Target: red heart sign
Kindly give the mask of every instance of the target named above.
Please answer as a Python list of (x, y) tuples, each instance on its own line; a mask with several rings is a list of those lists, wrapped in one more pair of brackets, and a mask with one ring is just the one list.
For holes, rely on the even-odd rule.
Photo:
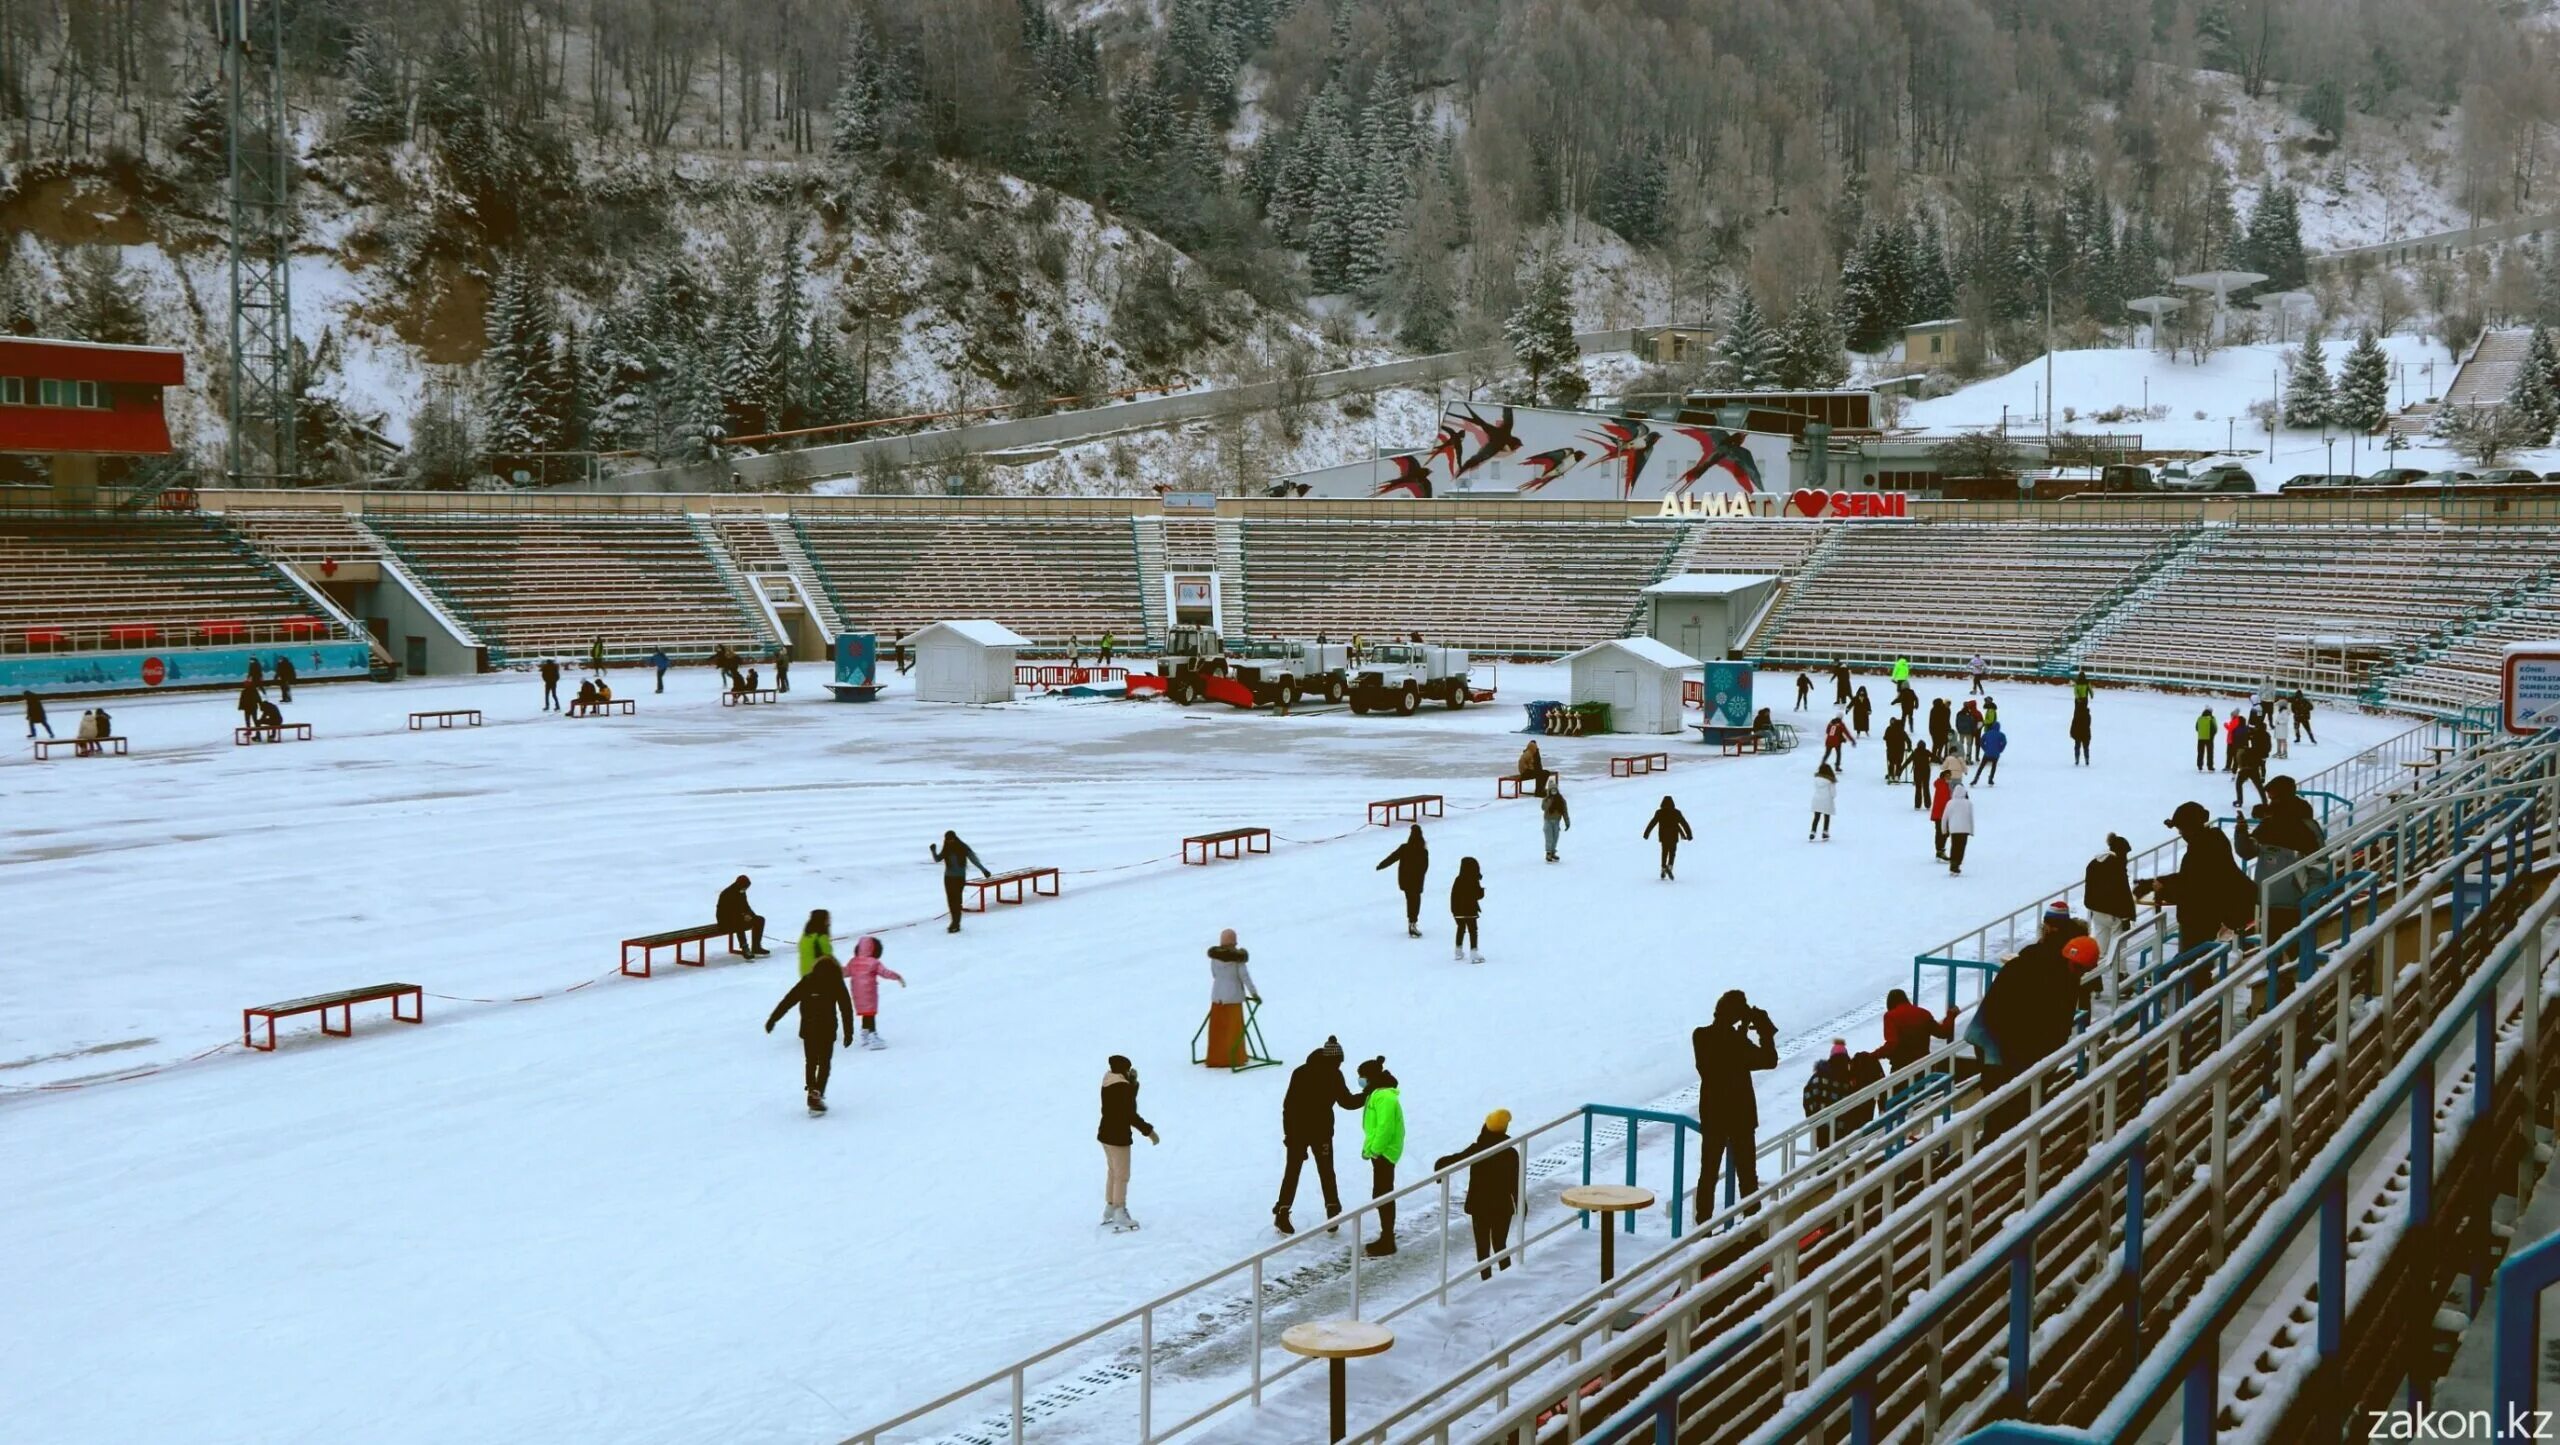
[(1800, 515), (1819, 518), (1829, 511), (1832, 495), (1829, 491), (1816, 489), (1801, 489), (1790, 493), (1788, 501), (1790, 510)]

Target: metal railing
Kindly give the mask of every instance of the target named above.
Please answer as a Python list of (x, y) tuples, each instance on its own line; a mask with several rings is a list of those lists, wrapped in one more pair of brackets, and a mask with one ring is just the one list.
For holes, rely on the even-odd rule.
[[(1610, 1442), (1731, 1437), (1766, 1445), (1806, 1438), (1868, 1440), (1909, 1429), (1933, 1439), (2031, 1399), (2038, 1374), (2082, 1369), (2066, 1334), (2128, 1329), (2137, 1340), (2201, 1273), (2225, 1281), (2251, 1224), (2282, 1215), (2340, 1148), (2366, 1140), (2423, 1054), (2410, 1055), (2403, 1038), (2439, 1012), (2488, 937), (2454, 884), (2477, 872), (2482, 897), (2513, 902), (2528, 890), (2536, 807), (2519, 796), (2499, 821), (2331, 954), (2317, 977), (2245, 1021), (2247, 974), (2198, 992), (2164, 1027), (2117, 1051), (2071, 1048), (2042, 1071), (2059, 1085), (2041, 1101), (2030, 1097), (2042, 1077), (2021, 1078), (1966, 1115), (1977, 1132), (2005, 1103), (2029, 1103), (2025, 1115), (1919, 1190), (1890, 1228), (1865, 1231), (1791, 1281), (1782, 1268), (1770, 1302), (1739, 1319), (1715, 1310), (1721, 1291), (1696, 1288), (1582, 1368), (1603, 1373), (1667, 1361), (1660, 1379), (1595, 1427), (1545, 1438)], [(2504, 976), (2487, 970), (2459, 995), (2430, 1041), (2470, 1022), (2464, 1005)], [(1503, 1415), (1475, 1438), (1529, 1439), (1535, 1406)], [(1730, 1422), (1739, 1407), (1756, 1428), (1695, 1431), (1701, 1406)], [(2092, 1277), (2086, 1261), (2120, 1246), (2125, 1262), (2113, 1280)], [(1765, 1407), (1748, 1410), (1729, 1392), (1756, 1370)], [(2417, 929), (2416, 969), (2405, 969), (2397, 947), (2404, 923)], [(2409, 1060), (2376, 1092), (2355, 1082), (2405, 1056)], [(2187, 1357), (2163, 1366), (2171, 1382), (2188, 1377)], [(2450, 923), (2436, 927), (2439, 899), (2451, 893)], [(1757, 1253), (1727, 1266), (1726, 1278), (1757, 1263)], [(2309, 1170), (2296, 1162), (2327, 1144)], [(1878, 1302), (1917, 1296), (1911, 1309)]]
[[(1762, 1193), (1723, 1221), (1730, 1230), (1713, 1250), (1691, 1243), (1659, 1256), (1620, 1282), (1609, 1314), (1669, 1294), (1661, 1313), (1613, 1342), (1605, 1319), (1534, 1340), (1530, 1331), (1504, 1345), (1499, 1368), (1469, 1367), (1463, 1391), (1435, 1386), (1427, 1415), (1410, 1406), (1391, 1413), (1385, 1423), (1413, 1420), (1406, 1429), (1356, 1431), (1354, 1439), (1400, 1442), (1527, 1438), (1542, 1413), (1560, 1406), (1565, 1420), (1581, 1420), (1580, 1380), (1626, 1380), (1673, 1339), (1672, 1358), (1684, 1358), (1696, 1341), (1728, 1333), (1736, 1350), (1769, 1329), (1765, 1316), (1734, 1310), (1706, 1319), (1706, 1308), (1765, 1277), (1768, 1287), (1750, 1298), (1791, 1297), (1793, 1284), (1844, 1256), (1869, 1261), (1899, 1236), (1931, 1262), (1910, 1288), (1934, 1288), (1951, 1250), (1960, 1255), (1975, 1233), (1964, 1217), (1928, 1216), (1925, 1226), (1903, 1209), (1908, 1197), (1946, 1198), (1948, 1181), (1981, 1176), (2027, 1150), (2023, 1193), (2028, 1202), (2089, 1138), (2110, 1136), (2159, 1087), (2216, 1059), (2260, 991), (2260, 969), (2217, 966), (2219, 979), (2197, 986), (2193, 959), (2154, 980), (2186, 997), (2175, 1009), (2141, 997), (2098, 1023), (2042, 1067), (1984, 1099), (1961, 1097), (1900, 1143), (1896, 1166), (1865, 1172), (1836, 1160), (1822, 1200), (1810, 1208)], [(2374, 926), (2354, 927), (2354, 902), (2340, 898), (2313, 911), (2271, 952), (2320, 958), (2333, 971), (2350, 937), (2371, 937)], [(1820, 1374), (1839, 1321), (1824, 1325), (1832, 1304), (1851, 1309), (1857, 1285), (1849, 1295), (1793, 1296), (1796, 1309), (1778, 1329), (1808, 1379)], [(2019, 1116), (2038, 1143), (2005, 1146), (1988, 1166), (1975, 1163), (2005, 1117), (2014, 1139)], [(2475, 863), (2496, 839), (2475, 839), (2467, 852), (2438, 871), (2447, 876)], [(2522, 873), (2520, 850), (2508, 843), (2500, 886)], [(2509, 829), (2528, 828), (2534, 805), (2519, 800)], [(2279, 989), (2271, 971), (2263, 993), (2299, 999), (2305, 988)], [(1971, 1211), (1993, 1208), (1971, 1189), (1963, 1190)], [(2388, 1002), (2395, 980), (2367, 980)], [(1871, 1300), (1878, 1287), (1871, 1272), (1861, 1278)], [(2303, 950), (2304, 938), (2322, 938), (2329, 946)], [(1897, 1229), (1878, 1228), (1886, 1213), (1895, 1213)], [(1578, 1426), (1543, 1438), (1578, 1438)], [(2093, 1079), (2107, 1091), (2092, 1103)], [(1747, 1251), (1732, 1241), (1758, 1238)], [(1571, 1381), (1554, 1377), (1569, 1364)]]
[[(1681, 1116), (1595, 1106), (1562, 1114), (1514, 1136), (1504, 1145), (1465, 1157), (1383, 1197), (1355, 1203), (1339, 1214), (847, 1437), (846, 1445), (879, 1445), (893, 1432), (933, 1417), (977, 1412), (979, 1427), (1020, 1445), (1048, 1415), (1036, 1398), (1049, 1376), (1076, 1373), (1091, 1351), (1135, 1331), (1134, 1360), (1124, 1348), (1108, 1370), (1133, 1386), (1137, 1445), (1170, 1439), (1239, 1402), (1261, 1403), (1263, 1392), (1309, 1362), (1296, 1356), (1268, 1359), (1289, 1321), (1340, 1316), (1385, 1322), (1426, 1304), (1440, 1304), (1475, 1282), (1472, 1230), (1452, 1204), (1473, 1162), (1504, 1150), (1516, 1151), (1526, 1165), (1510, 1238), (1493, 1262), (1525, 1261), (1532, 1246), (1578, 1226), (1576, 1213), (1557, 1206), (1532, 1213), (1533, 1195), (1550, 1204), (1569, 1182), (1538, 1149), (1540, 1142), (1581, 1144), (1583, 1182), (1588, 1182), (1594, 1146), (1594, 1108), (1610, 1133), (1632, 1123), (1629, 1115), (1697, 1127)], [(1247, 1336), (1247, 1358), (1240, 1369), (1231, 1360), (1185, 1370), (1181, 1359), (1202, 1316), (1220, 1336), (1241, 1329)], [(1403, 1207), (1399, 1252), (1382, 1262), (1364, 1255), (1365, 1241), (1376, 1238), (1382, 1206)], [(1413, 1211), (1426, 1205), (1437, 1212), (1417, 1252)], [(1629, 1183), (1639, 1178), (1632, 1131), (1626, 1137)], [(1452, 1272), (1453, 1223), (1459, 1265)], [(1417, 1265), (1414, 1254), (1427, 1254), (1432, 1264)]]

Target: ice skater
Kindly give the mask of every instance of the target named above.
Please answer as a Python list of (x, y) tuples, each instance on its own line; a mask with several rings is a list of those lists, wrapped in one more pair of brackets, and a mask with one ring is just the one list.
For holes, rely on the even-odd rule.
[(929, 845), (929, 855), (942, 865), (944, 894), (948, 919), (946, 933), (961, 932), (962, 899), (968, 866), (976, 866), (983, 879), (993, 876), (971, 848), (954, 831), (946, 830), (940, 845)]
[(1888, 722), (1883, 734), (1883, 742), (1886, 765), (1885, 780), (1889, 783), (1900, 783), (1909, 757), (1911, 738), (1902, 717), (1896, 716)]
[(243, 728), (255, 729), (258, 725), (260, 709), (263, 703), (263, 697), (259, 681), (253, 678), (244, 682), (237, 695), (236, 704), (241, 715)]
[(1660, 879), (1673, 881), (1678, 845), (1695, 837), (1691, 827), (1670, 795), (1664, 795), (1659, 806), (1646, 825), (1642, 836), (1653, 837), (1658, 841), (1660, 852)]
[(1971, 836), (1975, 830), (1974, 809), (1969, 790), (1954, 766), (1950, 764), (1947, 774), (1949, 786), (1941, 814), (1941, 828), (1944, 835), (1950, 876), (1960, 876)]
[(853, 1004), (843, 975), (833, 966), (810, 969), (798, 978), (769, 1015), (764, 1031), (771, 1033), (776, 1023), (795, 1006), (799, 1011), (799, 1031), (804, 1050), (804, 1081), (807, 1107), (812, 1116), (826, 1113), (825, 1091), (829, 1080), (838, 1022), (840, 1018), (845, 1047), (854, 1045), (855, 1020)]
[(1969, 660), (1968, 669), (1971, 681), (1971, 695), (1980, 695), (1984, 693), (1988, 666), (1986, 658), (1977, 653)]
[(1560, 831), (1569, 831), (1571, 826), (1569, 810), (1559, 777), (1551, 774), (1541, 806), (1541, 817), (1546, 861), (1552, 863), (1558, 861), (1558, 844)]
[(1453, 960), (1479, 964), (1483, 963), (1478, 927), (1485, 892), (1478, 862), (1473, 856), (1463, 857), (1450, 891), (1450, 905), (1454, 923)]
[(1995, 720), (1986, 724), (1978, 740), (1979, 760), (1972, 781), (1987, 785), (1995, 785), (1999, 762), (2008, 742), (2006, 732)]
[(875, 936), (865, 935), (857, 941), (851, 958), (844, 963), (843, 971), (853, 1002), (853, 1009), (860, 1021), (860, 1046), (868, 1051), (881, 1049), (886, 1046), (875, 1025), (879, 1010), (879, 980), (886, 978), (906, 988), (906, 980), (883, 963), (884, 947)]
[(23, 694), (25, 715), (28, 727), (28, 739), (34, 739), (40, 726), (48, 739), (56, 736), (48, 718), (42, 699), (29, 689)]
[(2092, 722), (2088, 697), (2075, 697), (2069, 728), (2069, 737), (2073, 747), (2074, 766), (2084, 766), (2090, 763), (2090, 747), (2092, 735)]
[(1137, 1111), (1138, 1072), (1126, 1056), (1115, 1054), (1109, 1057), (1100, 1088), (1100, 1119), (1096, 1137), (1106, 1157), (1106, 1207), (1102, 1222), (1116, 1233), (1132, 1232), (1141, 1226), (1126, 1210), (1133, 1134), (1142, 1134), (1153, 1147), (1161, 1142), (1157, 1131)]
[(1821, 760), (1824, 764), (1845, 766), (1845, 748), (1855, 745), (1856, 741), (1845, 719), (1837, 714), (1826, 725), (1824, 735), (1824, 746)]
[(1495, 1268), (1509, 1269), (1508, 1234), (1518, 1206), (1525, 1169), (1518, 1149), (1501, 1147), (1511, 1141), (1507, 1132), (1512, 1116), (1509, 1110), (1497, 1108), (1488, 1114), (1474, 1142), (1433, 1162), (1437, 1173), (1471, 1157), (1463, 1210), (1470, 1220), (1481, 1280), (1491, 1281)]
[(1397, 886), (1403, 895), (1409, 938), (1421, 938), (1418, 922), (1422, 896), (1428, 873), (1428, 851), (1422, 828), (1417, 822), (1411, 828), (1407, 838), (1376, 865), (1376, 871), (1395, 866)]
[(791, 656), (788, 648), (778, 645), (772, 650), (771, 659), (773, 665), (777, 692), (785, 694), (789, 693), (789, 671)]
[[(1395, 1192), (1395, 1170), (1405, 1144), (1405, 1124), (1397, 1078), (1387, 1069), (1382, 1055), (1360, 1064), (1357, 1072), (1362, 1082), (1363, 1138), (1362, 1157), (1371, 1163), (1373, 1198), (1385, 1200)], [(1365, 1247), (1364, 1254), (1370, 1257), (1392, 1256), (1396, 1251), (1394, 1232), (1396, 1207), (1391, 1201), (1376, 1205), (1380, 1236)]]
[(279, 693), (279, 702), (289, 704), (292, 700), (292, 688), (298, 674), (289, 656), (279, 655), (271, 674)]
[(806, 976), (823, 962), (831, 968), (837, 963), (832, 948), (830, 912), (823, 908), (814, 910), (809, 914), (798, 942), (797, 953), (799, 975)]
[(1212, 993), (1206, 1028), (1207, 1049), (1201, 1063), (1214, 1068), (1238, 1068), (1248, 1062), (1245, 1004), (1259, 1004), (1261, 997), (1248, 969), (1249, 952), (1240, 946), (1235, 929), (1222, 930), (1218, 943), (1206, 950), (1212, 973)]
[(1913, 794), (1913, 809), (1927, 810), (1932, 804), (1932, 783), (1935, 758), (1929, 747), (1922, 741), (1914, 739), (1905, 765)]
[[(742, 957), (757, 958), (770, 956), (763, 942), (765, 920), (752, 909), (748, 896), (751, 879), (743, 873), (719, 894), (715, 908), (715, 923), (726, 932), (728, 948)], [(813, 915), (813, 919), (824, 918), (822, 913)]]
[(1800, 713), (1809, 710), (1814, 689), (1813, 681), (1807, 673), (1799, 672), (1795, 679), (1795, 697), (1794, 710)]
[(2214, 741), (2216, 734), (2216, 721), (2213, 709), (2208, 705), (2199, 714), (2194, 725), (2196, 743), (2195, 768), (2200, 771), (2212, 771), (2214, 767)]
[(1333, 1159), (1336, 1110), (1355, 1111), (1362, 1107), (1342, 1077), (1343, 1049), (1338, 1039), (1329, 1035), (1324, 1044), (1310, 1053), (1305, 1062), (1292, 1072), (1283, 1100), (1284, 1174), (1272, 1215), (1276, 1231), (1284, 1236), (1294, 1234), (1291, 1214), (1303, 1165), (1313, 1162), (1328, 1220), (1342, 1212)]
[(558, 690), (562, 676), (562, 669), (556, 660), (547, 658), (539, 664), (538, 673), (543, 689), (543, 711), (560, 711), (561, 703)]
[(653, 669), (655, 676), (655, 692), (662, 695), (665, 690), (665, 678), (671, 666), (671, 659), (662, 646), (654, 649), (648, 659), (648, 665)]
[(1823, 763), (1817, 767), (1812, 795), (1812, 817), (1808, 832), (1808, 842), (1818, 838), (1828, 842), (1831, 818), (1836, 804), (1836, 774), (1831, 764)]

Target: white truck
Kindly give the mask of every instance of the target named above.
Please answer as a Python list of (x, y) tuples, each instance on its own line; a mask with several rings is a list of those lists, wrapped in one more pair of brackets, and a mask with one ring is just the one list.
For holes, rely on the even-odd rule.
[(1439, 701), (1451, 708), (1462, 708), (1472, 699), (1467, 650), (1415, 643), (1385, 643), (1367, 648), (1349, 679), (1349, 701), (1353, 712), (1391, 711), (1403, 716), (1413, 714), (1424, 701)]
[(1345, 645), (1295, 640), (1237, 643), (1228, 650), (1228, 674), (1249, 689), (1257, 706), (1284, 700), (1293, 705), (1303, 698), (1318, 698), (1328, 702), (1341, 702), (1348, 694), (1348, 649)]

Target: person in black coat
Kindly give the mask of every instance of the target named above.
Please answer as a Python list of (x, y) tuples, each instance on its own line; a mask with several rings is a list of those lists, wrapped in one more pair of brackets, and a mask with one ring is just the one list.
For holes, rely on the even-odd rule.
[(1670, 795), (1665, 795), (1640, 836), (1657, 838), (1660, 851), (1660, 879), (1673, 880), (1678, 844), (1694, 837), (1692, 829)]
[[(1507, 1130), (1512, 1117), (1508, 1109), (1496, 1109), (1488, 1115), (1475, 1141), (1459, 1151), (1437, 1158), (1434, 1171), (1446, 1170), (1469, 1156), (1482, 1155), (1469, 1165), (1464, 1210), (1471, 1222), (1481, 1279), (1490, 1281), (1496, 1266), (1488, 1262), (1507, 1250), (1509, 1231), (1523, 1187), (1525, 1167), (1518, 1148), (1500, 1148), (1510, 1140)], [(1512, 1262), (1506, 1255), (1497, 1267), (1507, 1270)]]
[(1473, 856), (1461, 859), (1458, 873), (1451, 884), (1450, 903), (1454, 925), (1453, 946), (1453, 961), (1466, 961), (1481, 964), (1479, 923), (1485, 891), (1479, 863)]
[(1930, 752), (1934, 758), (1947, 757), (1953, 730), (1952, 714), (1947, 698), (1932, 700), (1927, 726), (1930, 738)]
[(1932, 804), (1933, 767), (1937, 754), (1924, 742), (1916, 738), (1912, 741), (1906, 767), (1913, 791), (1913, 808), (1926, 811)]
[(237, 705), (244, 727), (253, 728), (258, 725), (260, 708), (263, 702), (263, 695), (259, 684), (255, 679), (244, 682), (237, 696)]
[(1865, 687), (1857, 688), (1850, 701), (1850, 718), (1855, 734), (1862, 737), (1869, 735), (1872, 712), (1872, 701)]
[(1888, 722), (1883, 733), (1884, 754), (1887, 767), (1885, 778), (1889, 784), (1902, 781), (1903, 770), (1908, 760), (1911, 741), (1908, 729), (1901, 717), (1897, 716)]
[(2106, 851), (2092, 858), (2084, 870), (2083, 904), (2088, 910), (2093, 939), (2100, 949), (2100, 973), (2106, 998), (2113, 1003), (2116, 993), (2114, 955), (2118, 940), (2131, 925), (2136, 911), (2129, 871), (2130, 842), (2111, 832), (2106, 839)]
[(1329, 1036), (1324, 1044), (1309, 1054), (1305, 1062), (1292, 1072), (1283, 1100), (1283, 1134), (1287, 1160), (1273, 1216), (1276, 1230), (1283, 1235), (1295, 1233), (1290, 1215), (1304, 1162), (1313, 1161), (1328, 1220), (1342, 1213), (1332, 1152), (1338, 1110), (1358, 1111), (1362, 1102), (1349, 1089), (1342, 1073), (1344, 1051), (1337, 1038)]
[(2075, 765), (2087, 765), (2090, 761), (2090, 746), (2092, 739), (2092, 723), (2089, 703), (2086, 698), (2075, 699), (2069, 727), (2069, 738), (2073, 745), (2073, 760)]
[(2181, 956), (2211, 945), (2223, 933), (2245, 927), (2255, 911), (2255, 888), (2236, 862), (2230, 842), (2201, 804), (2190, 801), (2181, 804), (2167, 821), (2185, 844), (2179, 868), (2171, 875), (2141, 881), (2135, 895), (2175, 909)]
[(292, 687), (297, 678), (297, 672), (289, 657), (279, 656), (271, 675), (279, 690), (279, 702), (292, 702)]
[(784, 1014), (796, 1006), (799, 1011), (799, 1030), (804, 1048), (804, 1076), (808, 1108), (813, 1115), (825, 1113), (824, 1092), (830, 1076), (837, 1024), (840, 1018), (844, 1044), (849, 1048), (854, 1043), (855, 1017), (852, 1001), (841, 970), (823, 965), (796, 979), (769, 1016), (764, 1028), (769, 1034)]
[(770, 956), (762, 941), (765, 920), (753, 911), (747, 895), (752, 881), (747, 875), (740, 875), (718, 895), (714, 922), (728, 934), (728, 945), (732, 951), (749, 958)]
[(1984, 1091), (1997, 1089), (2061, 1047), (2069, 1037), (2078, 1002), (2078, 980), (2062, 952), (2063, 945), (2081, 932), (2064, 904), (2057, 901), (2045, 914), (2038, 938), (2007, 960), (1994, 975), (1977, 1010), (1976, 1020), (1998, 1045), (1998, 1062), (1984, 1068)]
[(1102, 1222), (1120, 1233), (1140, 1228), (1125, 1206), (1130, 1172), (1130, 1156), (1134, 1135), (1144, 1135), (1152, 1145), (1161, 1143), (1155, 1128), (1137, 1112), (1138, 1076), (1129, 1058), (1117, 1054), (1110, 1056), (1100, 1090), (1100, 1117), (1096, 1136), (1106, 1155), (1106, 1210)]
[(556, 660), (546, 659), (539, 665), (538, 672), (543, 688), (543, 711), (559, 710), (561, 705), (558, 690), (563, 672)]
[(2304, 741), (2317, 745), (2317, 740), (2311, 729), (2312, 702), (2298, 689), (2291, 694), (2288, 703), (2293, 716), (2296, 730)]
[(1757, 1191), (1756, 1156), (1757, 1108), (1750, 1073), (1775, 1069), (1774, 1026), (1767, 1013), (1750, 1005), (1742, 989), (1728, 990), (1717, 1003), (1714, 1022), (1693, 1031), (1693, 1054), (1700, 1081), (1698, 1114), (1701, 1130), (1701, 1179), (1693, 1207), (1695, 1220), (1703, 1224), (1711, 1213), (1719, 1169), (1729, 1157), (1738, 1197), (1747, 1197)]
[(1417, 822), (1411, 828), (1407, 838), (1375, 866), (1378, 871), (1395, 866), (1397, 884), (1404, 897), (1409, 937), (1420, 938), (1418, 922), (1422, 894), (1427, 878), (1429, 857), (1423, 831)]

